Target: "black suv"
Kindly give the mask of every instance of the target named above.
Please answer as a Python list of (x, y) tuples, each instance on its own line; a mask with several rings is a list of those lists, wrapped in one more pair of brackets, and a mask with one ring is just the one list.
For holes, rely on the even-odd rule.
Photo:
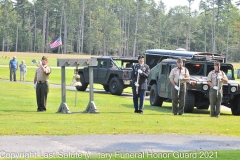
[[(131, 75), (133, 63), (138, 63), (137, 58), (125, 58), (119, 57), (104, 56), (97, 58), (98, 64), (97, 66), (93, 68), (93, 71), (94, 83), (101, 84), (102, 84), (105, 91), (110, 93), (114, 95), (121, 95), (124, 89), (131, 86), (132, 84)], [(85, 91), (89, 83), (89, 68), (87, 67), (83, 67), (85, 68), (80, 68), (74, 71), (80, 75), (80, 79), (82, 84), (82, 86), (76, 86), (77, 91)]]

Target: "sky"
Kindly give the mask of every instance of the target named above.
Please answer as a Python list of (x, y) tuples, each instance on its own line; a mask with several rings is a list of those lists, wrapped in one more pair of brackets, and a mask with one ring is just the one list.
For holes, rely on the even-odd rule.
[[(166, 5), (167, 11), (171, 8), (172, 8), (179, 5), (184, 6), (189, 6), (189, 4), (188, 0), (162, 0), (162, 2)], [(194, 0), (194, 2), (192, 2), (191, 6), (192, 10), (199, 10), (199, 6), (200, 0)], [(235, 2), (238, 0), (232, 0), (232, 3), (235, 4)], [(157, 0), (159, 1), (161, 0)]]
[[(169, 9), (179, 5), (184, 6), (189, 6), (189, 4), (188, 0), (162, 0), (162, 1), (166, 6), (167, 10), (169, 10)], [(199, 10), (199, 6), (198, 8), (200, 1), (201, 0), (194, 0), (194, 3), (193, 1), (191, 6), (192, 10)]]

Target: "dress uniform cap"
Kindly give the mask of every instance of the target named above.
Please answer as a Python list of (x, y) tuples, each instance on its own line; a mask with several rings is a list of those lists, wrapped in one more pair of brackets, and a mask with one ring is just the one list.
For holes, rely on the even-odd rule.
[(143, 55), (139, 55), (138, 58), (138, 60), (142, 58), (144, 58), (144, 56)]
[(178, 62), (180, 63), (183, 62), (182, 58), (178, 58), (177, 61)]
[(141, 54), (139, 57), (138, 55), (138, 60), (145, 57), (143, 55), (142, 56)]
[(44, 57), (43, 55), (42, 60), (44, 60), (48, 61), (47, 57), (45, 55)]
[(216, 66), (220, 66), (220, 62), (214, 62), (215, 67)]

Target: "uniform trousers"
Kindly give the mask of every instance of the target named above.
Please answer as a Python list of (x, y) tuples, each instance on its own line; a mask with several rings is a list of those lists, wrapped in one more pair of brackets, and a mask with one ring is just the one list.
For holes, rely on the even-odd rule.
[(47, 97), (49, 91), (49, 87), (48, 82), (43, 82), (45, 83), (37, 83), (36, 90), (37, 105), (38, 105), (37, 111), (46, 111)]
[(209, 91), (209, 97), (211, 110), (210, 108), (210, 116), (219, 116), (220, 114), (220, 107), (222, 100), (222, 89), (218, 91), (218, 97), (217, 95), (217, 91), (212, 88)]
[[(133, 96), (133, 100), (135, 111), (142, 111), (144, 107), (144, 102), (146, 90), (144, 89), (139, 89), (138, 94), (136, 94), (136, 87), (133, 87), (132, 90)], [(138, 98), (140, 99), (140, 103), (138, 107)]]
[[(180, 88), (179, 97), (178, 94), (178, 90), (175, 89), (173, 85), (171, 95), (172, 97), (172, 113), (175, 114), (180, 113), (178, 114), (183, 114), (184, 112), (185, 99), (186, 91), (186, 83), (182, 83), (184, 84), (180, 84)], [(178, 106), (179, 103), (179, 108)]]

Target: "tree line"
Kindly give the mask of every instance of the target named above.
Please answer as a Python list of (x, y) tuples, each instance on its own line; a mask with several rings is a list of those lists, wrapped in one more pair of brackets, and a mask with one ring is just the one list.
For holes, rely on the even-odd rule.
[[(194, 0), (186, 0), (189, 6), (177, 6), (166, 10), (166, 6), (161, 0), (157, 2), (154, 0), (59, 0), (55, 1), (51, 0), (33, 0), (30, 2), (27, 0), (0, 0), (0, 51), (53, 53), (74, 54), (103, 55), (125, 56), (134, 57), (143, 53), (148, 49), (172, 49), (183, 48), (190, 51), (209, 52), (225, 55), (228, 61), (236, 62), (240, 61), (240, 40), (240, 13), (238, 7), (239, 2), (233, 4), (232, 0), (201, 0), (199, 6), (199, 10), (192, 10), (191, 6)], [(48, 46), (59, 37), (62, 37), (62, 46), (52, 49)]]

